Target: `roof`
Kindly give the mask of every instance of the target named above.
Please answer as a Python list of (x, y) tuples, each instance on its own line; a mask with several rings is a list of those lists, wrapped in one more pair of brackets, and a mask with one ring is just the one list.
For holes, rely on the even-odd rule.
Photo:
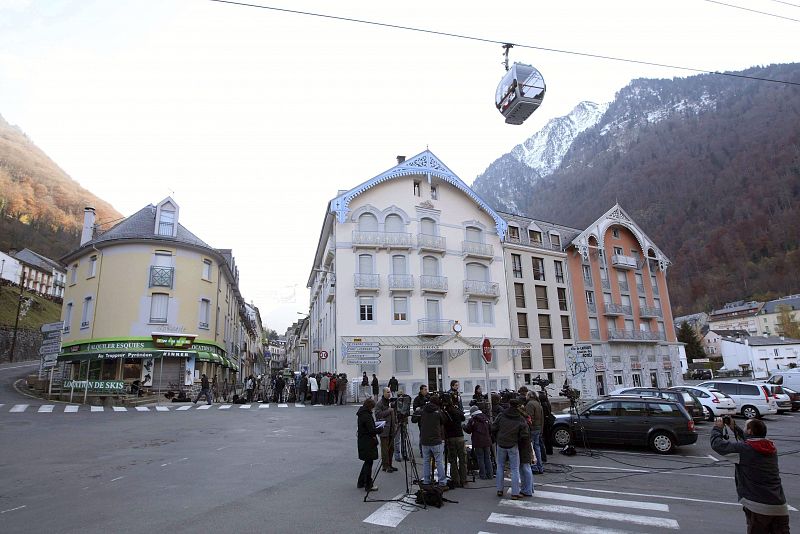
[(746, 338), (752, 336), (749, 332), (745, 330), (736, 330), (738, 329), (730, 330), (726, 330), (710, 329), (709, 332), (713, 332), (718, 335), (724, 337), (735, 337), (733, 338), (739, 337)]
[[(511, 225), (519, 226), (523, 231), (534, 225), (540, 229), (543, 233), (557, 232), (561, 238), (561, 250), (565, 249), (582, 231), (582, 230), (530, 217), (523, 215), (506, 212), (497, 212)], [(528, 236), (522, 234), (520, 237), (522, 244), (528, 243)]]
[(707, 322), (708, 316), (705, 312), (697, 312), (699, 313), (690, 314), (674, 318), (673, 322), (678, 325), (684, 322), (691, 324), (700, 322), (703, 323)]
[(762, 313), (766, 314), (771, 313), (779, 313), (778, 306), (788, 306), (792, 310), (800, 310), (800, 293), (779, 298), (765, 303), (762, 309)]
[(784, 345), (789, 345), (800, 344), (800, 339), (787, 338), (783, 338), (779, 336), (752, 336), (741, 340), (739, 339), (727, 338), (722, 340), (743, 344), (748, 344), (751, 346), (761, 346)]
[(752, 301), (748, 302), (738, 301), (737, 302), (727, 303), (721, 308), (710, 313), (710, 317), (730, 315), (735, 315), (740, 316), (757, 314), (761, 308), (763, 304), (762, 302)]
[(135, 240), (150, 239), (165, 242), (181, 243), (204, 248), (220, 253), (196, 236), (178, 222), (177, 235), (174, 237), (155, 234), (155, 227), (156, 207), (150, 204), (120, 222), (107, 231), (97, 236), (63, 258), (67, 258), (86, 248), (100, 244), (120, 240)]
[(13, 255), (16, 259), (20, 261), (47, 271), (51, 271), (52, 269), (56, 269), (62, 272), (66, 272), (64, 268), (58, 261), (50, 259), (27, 248), (23, 249), (24, 250), (19, 251)]

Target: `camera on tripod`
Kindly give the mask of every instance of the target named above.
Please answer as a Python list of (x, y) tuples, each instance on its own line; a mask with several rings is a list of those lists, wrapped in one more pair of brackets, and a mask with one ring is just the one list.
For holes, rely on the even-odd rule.
[(580, 390), (573, 388), (566, 383), (565, 383), (561, 390), (559, 394), (572, 402), (577, 401), (580, 397), (581, 393)]
[(539, 386), (543, 391), (551, 382), (549, 380), (542, 378), (538, 376), (533, 378), (530, 381), (531, 385), (535, 386)]
[(402, 394), (397, 397), (390, 399), (390, 406), (394, 408), (398, 416), (403, 417), (407, 417), (410, 415), (412, 403), (412, 398), (407, 395)]

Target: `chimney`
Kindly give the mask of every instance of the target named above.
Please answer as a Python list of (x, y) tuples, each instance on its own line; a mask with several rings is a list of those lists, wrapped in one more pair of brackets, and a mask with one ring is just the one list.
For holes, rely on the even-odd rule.
[(80, 243), (81, 247), (82, 246), (94, 238), (95, 216), (95, 208), (87, 206), (84, 211), (84, 219)]
[(406, 159), (406, 156), (402, 155), (398, 155), (397, 157), (396, 155), (397, 163), (398, 165), (403, 163)]

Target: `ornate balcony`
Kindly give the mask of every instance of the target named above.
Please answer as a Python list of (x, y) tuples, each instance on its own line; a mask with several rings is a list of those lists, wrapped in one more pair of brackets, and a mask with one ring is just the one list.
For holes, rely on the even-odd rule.
[(453, 320), (439, 319), (432, 319), (424, 318), (418, 320), (418, 335), (429, 335), (434, 336), (450, 334), (452, 333)]
[(630, 256), (615, 254), (612, 257), (612, 266), (616, 268), (629, 270), (633, 270), (637, 269), (638, 265), (636, 258)]
[(495, 282), (491, 282), (471, 280), (464, 280), (463, 284), (464, 288), (464, 295), (467, 297), (484, 297), (499, 298), (499, 283)]
[(599, 330), (593, 329), (594, 330), (590, 330), (590, 338), (593, 340), (600, 340), (600, 334)]
[(601, 277), (601, 285), (603, 289), (610, 289), (610, 283), (608, 279), (602, 279)]
[(388, 276), (389, 291), (412, 291), (414, 288), (414, 276), (405, 274), (401, 275), (392, 274)]
[(462, 252), (465, 257), (471, 257), (487, 259), (492, 259), (494, 255), (493, 245), (470, 241), (462, 241)]
[(618, 280), (618, 284), (620, 289), (620, 291), (628, 292), (629, 290), (629, 285), (627, 281), (624, 281)]
[(417, 236), (417, 243), (420, 251), (428, 251), (445, 253), (446, 249), (446, 237), (420, 233)]
[(589, 313), (594, 314), (596, 314), (596, 304), (594, 303), (587, 303), (587, 306)]
[(604, 314), (608, 316), (614, 316), (631, 315), (631, 307), (609, 302), (610, 303), (604, 303), (604, 307), (605, 309)]
[(656, 307), (641, 306), (639, 312), (640, 317), (645, 318), (645, 317), (649, 318), (662, 317), (663, 313), (661, 309)]
[(357, 291), (378, 291), (380, 288), (380, 276), (377, 274), (366, 274), (356, 273), (354, 276), (354, 289)]
[(447, 277), (440, 276), (422, 275), (420, 278), (420, 287), (421, 291), (431, 293), (447, 293), (448, 289), (448, 281)]
[(591, 277), (592, 276), (587, 276), (585, 274), (583, 278), (585, 287), (589, 287), (589, 288), (593, 287), (593, 281)]
[(150, 272), (149, 287), (164, 287), (173, 288), (174, 268), (172, 267), (156, 266), (150, 266)]
[(413, 238), (411, 233), (395, 232), (386, 232), (384, 235), (384, 246), (389, 249), (409, 249), (413, 248)]
[(658, 332), (623, 330), (611, 330), (609, 333), (609, 341), (614, 342), (624, 341), (627, 342), (658, 342), (663, 336)]
[(413, 241), (412, 234), (401, 232), (375, 232), (354, 230), (352, 233), (352, 244), (354, 248), (393, 248), (408, 249), (413, 248)]

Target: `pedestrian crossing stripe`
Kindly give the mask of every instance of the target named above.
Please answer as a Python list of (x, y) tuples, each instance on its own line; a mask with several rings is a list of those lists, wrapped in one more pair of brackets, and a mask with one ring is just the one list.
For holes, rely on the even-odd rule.
[(606, 510), (596, 510), (587, 508), (561, 505), (555, 505), (533, 501), (516, 501), (504, 499), (500, 502), (500, 506), (516, 508), (539, 513), (556, 513), (569, 515), (573, 517), (579, 517), (615, 521), (621, 523), (628, 523), (639, 526), (656, 526), (661, 528), (680, 529), (678, 522), (672, 519), (652, 516), (643, 516), (627, 513), (614, 512)]
[(113, 409), (114, 412), (127, 412), (127, 408), (125, 407), (114, 406)]
[(156, 411), (169, 411), (169, 408), (164, 406), (157, 406), (155, 407)]
[(259, 409), (262, 409), (269, 408), (270, 405), (268, 403), (266, 404), (261, 404), (259, 405)]
[(217, 409), (221, 410), (225, 410), (230, 409), (232, 405), (226, 404), (224, 405), (222, 405)]
[(104, 407), (100, 406), (91, 406), (90, 409), (91, 412), (102, 412), (104, 411)]
[(530, 528), (551, 533), (565, 533), (572, 534), (576, 532), (583, 534), (631, 534), (630, 531), (626, 531), (588, 525), (546, 519), (539, 517), (516, 516), (512, 515), (497, 513), (492, 513), (487, 521), (491, 523), (510, 526)]
[(205, 404), (207, 405), (202, 405), (197, 407), (198, 410), (206, 410), (211, 408), (213, 406), (209, 404)]
[(135, 409), (137, 411), (143, 412), (148, 411), (150, 411), (148, 407), (144, 406), (136, 406)]
[(77, 413), (79, 408), (79, 406), (75, 405), (66, 405), (64, 411), (66, 413)]
[[(197, 410), (207, 410), (215, 407), (220, 410), (230, 410), (234, 406), (230, 404), (214, 405), (203, 404), (199, 405), (188, 404), (179, 406), (165, 406), (157, 405), (128, 407), (122, 406), (114, 406), (108, 407), (108, 411), (119, 412), (161, 412)], [(9, 406), (8, 413), (25, 413), (30, 407), (32, 412), (39, 413), (61, 413), (60, 405), (43, 404), (43, 405), (17, 404)], [(72, 404), (64, 405), (63, 413), (75, 413), (88, 410), (92, 413), (99, 413), (107, 411), (105, 406), (91, 406)], [(251, 409), (256, 406), (260, 409), (267, 409), (275, 406), (268, 403), (239, 404), (238, 408), (246, 410)], [(283, 403), (278, 403), (277, 408), (289, 408), (291, 404)], [(293, 408), (305, 408), (303, 404), (292, 404)], [(1, 409), (6, 404), (0, 404)]]
[(12, 407), (10, 410), (11, 413), (19, 413), (23, 412), (27, 409), (29, 405), (27, 404), (20, 404)]
[(43, 405), (39, 407), (38, 413), (52, 413), (54, 408), (55, 408), (55, 405)]
[(188, 410), (192, 408), (192, 406), (188, 405), (184, 405), (186, 406), (181, 406), (176, 409), (176, 411), (183, 411)]
[(243, 405), (240, 405), (239, 408), (242, 409), (250, 409), (251, 407), (251, 405), (247, 404)]

